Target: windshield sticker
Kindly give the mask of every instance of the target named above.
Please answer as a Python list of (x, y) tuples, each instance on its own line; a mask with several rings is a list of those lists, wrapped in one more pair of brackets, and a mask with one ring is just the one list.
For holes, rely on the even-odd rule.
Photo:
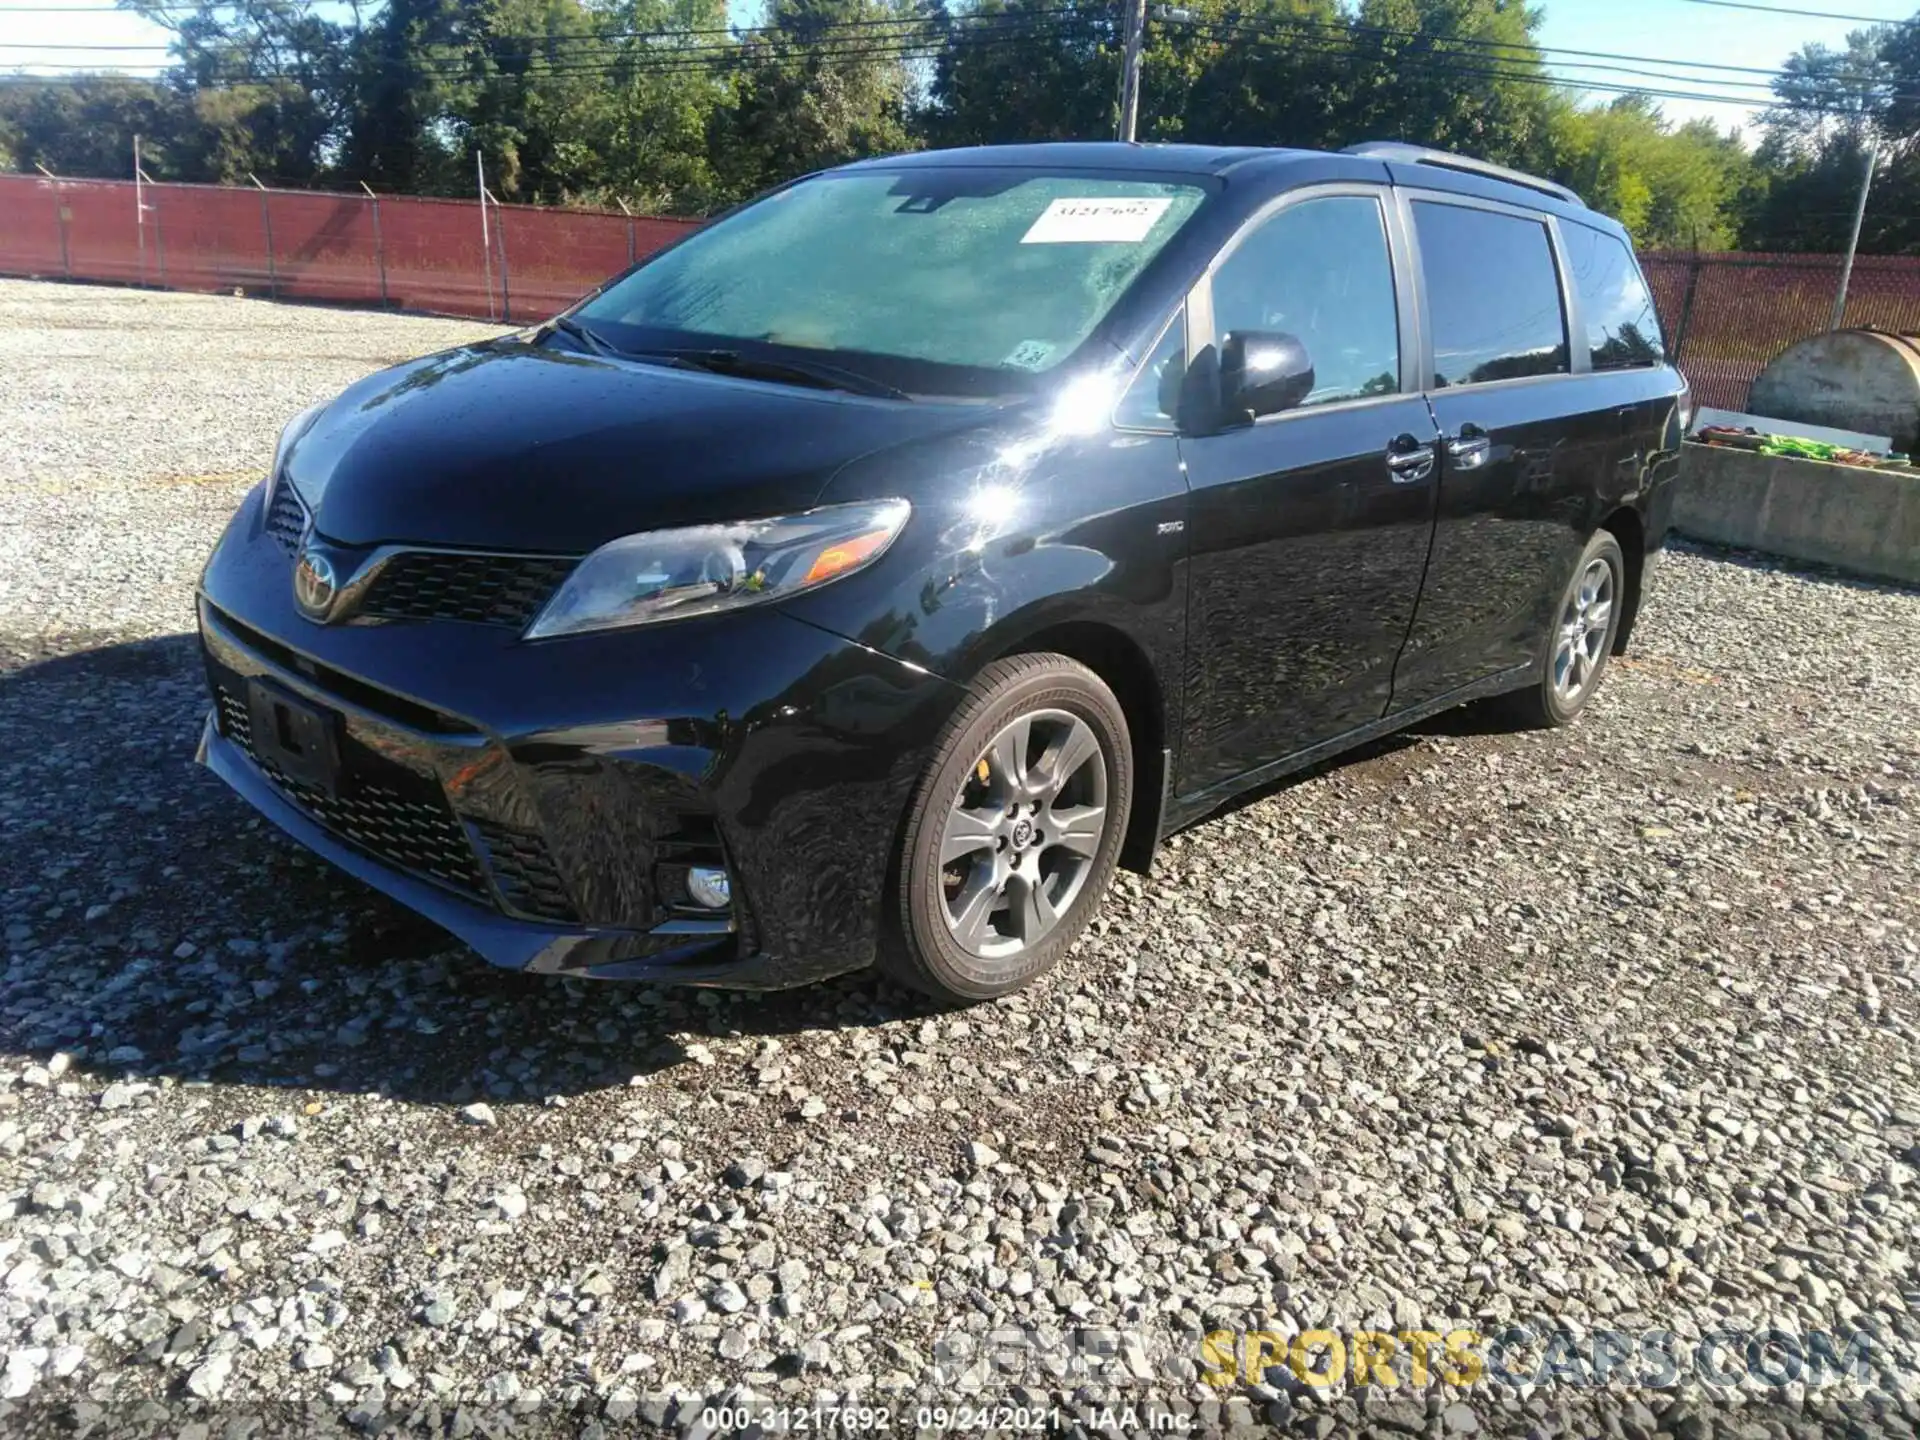
[(1020, 342), (1002, 362), (1004, 366), (1029, 370), (1037, 370), (1043, 367), (1053, 354), (1056, 346), (1046, 341), (1030, 339)]
[(1171, 204), (1171, 197), (1098, 198), (1063, 197), (1053, 200), (1022, 237), (1021, 244), (1074, 243), (1138, 243), (1144, 240), (1151, 228)]

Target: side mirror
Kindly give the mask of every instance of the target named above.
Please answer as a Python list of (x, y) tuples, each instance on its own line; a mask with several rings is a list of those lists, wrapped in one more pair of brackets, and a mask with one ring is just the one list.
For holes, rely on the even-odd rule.
[(1290, 409), (1302, 403), (1315, 387), (1315, 370), (1303, 341), (1287, 331), (1230, 331), (1220, 347), (1220, 388), (1222, 415), (1225, 422), (1248, 421)]

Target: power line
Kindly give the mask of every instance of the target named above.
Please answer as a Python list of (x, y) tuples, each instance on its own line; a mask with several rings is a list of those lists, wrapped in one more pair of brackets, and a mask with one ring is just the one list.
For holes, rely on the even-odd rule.
[[(58, 13), (116, 15), (155, 13), (174, 11), (185, 12), (230, 9), (239, 10), (249, 8), (242, 0), (209, 0), (206, 4), (186, 3), (174, 3), (148, 4), (135, 11), (116, 4), (100, 6), (78, 5), (0, 5), (0, 14), (15, 13)], [(349, 0), (334, 0), (344, 5)]]
[[(719, 71), (761, 58), (763, 52), (746, 45), (656, 50), (652, 54), (552, 60), (527, 70), (499, 71), (473, 79), (620, 78), (630, 75)], [(1393, 62), (1399, 69), (1411, 66), (1446, 78), (1501, 79), (1546, 88), (1577, 89), (1724, 104), (1750, 110), (1767, 109), (1766, 103), (1721, 93), (1566, 80), (1543, 74), (1464, 63), (1472, 57), (1427, 56), (1415, 61), (1403, 56)], [(794, 58), (828, 61), (931, 58), (952, 50), (1021, 43), (1048, 37), (1030, 34), (930, 37), (902, 43), (790, 46), (783, 53)], [(281, 82), (342, 81), (362, 72), (352, 65), (329, 64), (200, 78), (198, 88), (232, 88)], [(428, 79), (452, 80), (471, 76), (477, 61), (498, 61), (499, 57), (454, 55), (390, 62)], [(1349, 60), (1385, 61), (1357, 49), (1310, 45), (1308, 52)], [(101, 74), (125, 76), (135, 66), (101, 67)], [(1217, 38), (1238, 38), (1247, 32), (1222, 30)], [(40, 68), (56, 68), (49, 62), (38, 62)], [(1055, 39), (1076, 37), (1056, 32)], [(379, 63), (391, 57), (370, 57)]]
[[(495, 71), (488, 75), (473, 75), (474, 60), (495, 60), (499, 57), (452, 55), (398, 63), (428, 79), (509, 81), (552, 78), (617, 79), (639, 74), (712, 73), (770, 58), (834, 61), (931, 58), (949, 48), (965, 49), (1025, 43), (1036, 37), (1030, 33), (921, 38), (875, 37), (867, 44), (852, 38), (842, 43), (791, 46), (784, 49), (736, 45), (660, 49), (648, 54), (565, 59), (525, 71)], [(358, 78), (355, 65), (330, 64), (198, 79), (196, 89), (230, 89), (281, 82), (339, 82)], [(144, 78), (127, 74), (132, 67), (123, 66), (92, 72), (110, 78)], [(62, 77), (22, 77), (44, 83), (63, 83)], [(49, 69), (53, 62), (30, 62)]]
[[(1531, 42), (1501, 41), (1478, 36), (1446, 35), (1428, 31), (1345, 22), (1314, 21), (1299, 15), (1260, 20), (1248, 18), (1235, 22), (1201, 22), (1197, 23), (1236, 23), (1278, 33), (1305, 29), (1350, 38), (1359, 36), (1499, 52), (1489, 58), (1508, 62), (1520, 60), (1569, 68), (1597, 68), (1551, 57), (1566, 56), (1577, 60), (1622, 61), (1637, 65), (1671, 66), (1676, 68), (1761, 76), (1771, 79), (1787, 78), (1792, 72), (1780, 69), (1541, 45)], [(1854, 72), (1835, 72), (1829, 79), (1877, 83), (1878, 78)], [(1704, 77), (1697, 83), (1727, 83)]]
[[(1752, 111), (1774, 108), (1778, 100), (1760, 100), (1715, 89), (1669, 87), (1605, 82), (1509, 68), (1512, 63), (1498, 56), (1429, 53), (1423, 56), (1371, 54), (1357, 46), (1331, 46), (1292, 36), (1292, 50), (1350, 59), (1367, 59), (1395, 68), (1422, 67), (1457, 78), (1506, 80), (1529, 85), (1715, 104)], [(1219, 38), (1279, 38), (1288, 27), (1287, 21), (1264, 27), (1256, 22), (1192, 22), (1187, 29)], [(1750, 82), (1719, 82), (1703, 76), (1695, 86), (1738, 85)], [(1920, 95), (1881, 91), (1884, 98), (1920, 100)], [(1648, 78), (1675, 78), (1651, 74)], [(1628, 74), (1649, 74), (1626, 70)]]
[[(802, 40), (780, 26), (568, 36), (475, 36), (480, 53), (445, 53), (420, 57), (361, 56), (345, 65), (333, 63), (201, 79), (200, 86), (222, 88), (275, 82), (353, 78), (371, 66), (391, 65), (428, 78), (453, 79), (471, 75), (477, 64), (504, 58), (484, 52), (487, 45), (526, 42), (536, 47), (533, 70), (495, 72), (500, 78), (539, 77), (621, 78), (643, 74), (714, 72), (761, 56), (753, 38), (769, 35), (785, 40), (775, 52), (819, 60), (920, 59), (990, 43), (1106, 38), (1111, 18), (1069, 6), (966, 18), (932, 33), (913, 34), (929, 24), (920, 17), (835, 22), (818, 27), (825, 40)], [(1503, 42), (1479, 42), (1486, 54), (1431, 50), (1421, 55), (1371, 53), (1348, 27), (1287, 20), (1189, 23), (1184, 30), (1218, 39), (1290, 37), (1307, 42), (1295, 47), (1336, 58), (1417, 68), (1454, 78), (1507, 80), (1528, 85), (1708, 103), (1755, 111), (1771, 105), (1727, 90), (1765, 88), (1755, 82), (1696, 77), (1598, 64), (1589, 67), (1641, 78), (1679, 82), (1674, 86), (1612, 83), (1510, 68), (1524, 59), (1538, 65), (1539, 48)], [(556, 45), (593, 44), (621, 38), (676, 39), (698, 33), (734, 36), (734, 43), (652, 48), (643, 53), (556, 55), (542, 52)], [(1452, 46), (1468, 38), (1355, 26), (1359, 31)], [(49, 62), (26, 62), (17, 69), (67, 69)], [(150, 66), (99, 66), (108, 75)], [(1299, 29), (1327, 31), (1330, 35), (1296, 36)], [(205, 52), (200, 58), (218, 64), (225, 56)]]
[(1828, 19), (1879, 25), (1911, 25), (1917, 22), (1913, 19), (1895, 19), (1755, 3), (1751, 0), (1687, 0), (1688, 3), (1800, 18)]
[[(1442, 35), (1427, 31), (1344, 22), (1320, 22), (1301, 17), (1277, 17), (1271, 20), (1201, 21), (1197, 24), (1232, 24), (1273, 29), (1307, 29), (1347, 36), (1366, 35), (1504, 52), (1569, 69), (1611, 69), (1616, 67), (1579, 62), (1619, 62), (1782, 79), (1793, 73), (1781, 69), (1494, 40), (1478, 36)], [(787, 32), (787, 27), (776, 26), (714, 27), (648, 31), (597, 31), (572, 36), (502, 32), (487, 37), (495, 40), (549, 43), (589, 43), (608, 38), (676, 38), (686, 35), (749, 35)], [(1076, 5), (960, 16), (958, 27), (1024, 23), (1035, 18), (1054, 15), (1093, 19), (1094, 13)], [(169, 51), (173, 44), (118, 45), (0, 42), (0, 49), (99, 52), (124, 51)], [(929, 24), (925, 18), (908, 16), (825, 22), (811, 28), (822, 31), (875, 29)], [(0, 6), (0, 13), (33, 12), (135, 13), (86, 7), (40, 6)], [(1826, 78), (1874, 83), (1875, 78), (1854, 72), (1838, 73)], [(1681, 79), (1685, 77), (1630, 70), (1621, 73), (1648, 73), (1657, 78)], [(1689, 0), (1693, 3), (1734, 4), (1734, 0)], [(229, 8), (228, 0), (219, 0), (205, 9)], [(1769, 9), (1774, 7), (1742, 5), (1750, 9)], [(201, 6), (182, 6), (197, 13)], [(1547, 59), (1554, 56), (1574, 57), (1566, 60)]]
[[(718, 29), (529, 37), (476, 35), (436, 54), (408, 57), (361, 54), (343, 62), (329, 57), (320, 63), (227, 77), (234, 83), (257, 83), (278, 79), (307, 79), (316, 75), (349, 76), (371, 67), (393, 67), (421, 74), (457, 75), (469, 72), (479, 62), (525, 59), (540, 63), (539, 74), (601, 74), (672, 67), (691, 59), (735, 60), (759, 57), (767, 52), (828, 57), (868, 53), (869, 46), (900, 47), (909, 52), (935, 51), (948, 44), (973, 45), (989, 41), (1074, 38), (1075, 31), (1100, 29), (1105, 19), (1083, 12), (1053, 10), (992, 17), (991, 23), (969, 25), (950, 33), (938, 32), (923, 18), (841, 22), (819, 28), (825, 38), (803, 38), (780, 26)], [(676, 40), (700, 34), (737, 37), (728, 43), (632, 46), (591, 53), (552, 53), (555, 49), (630, 40)], [(229, 48), (193, 48), (179, 58), (176, 68), (189, 72), (208, 63), (217, 68), (237, 57)], [(154, 68), (140, 61), (96, 65), (92, 73), (115, 74)], [(494, 47), (524, 43), (533, 47), (531, 56), (500, 55)], [(18, 62), (15, 69), (71, 70), (59, 62)]]
[[(1196, 30), (1232, 25), (1254, 34), (1276, 34), (1300, 29), (1331, 33), (1349, 41), (1361, 35), (1498, 52), (1492, 58), (1506, 64), (1518, 59), (1553, 65), (1561, 70), (1615, 73), (1645, 79), (1746, 90), (1772, 89), (1775, 82), (1800, 77), (1789, 71), (1711, 62), (1498, 41), (1474, 36), (1440, 36), (1431, 32), (1344, 22), (1316, 22), (1299, 16), (1268, 20), (1187, 22)], [(740, 39), (763, 34), (790, 34), (783, 26), (697, 28), (674, 31), (605, 31), (571, 35), (521, 34), (479, 34), (480, 43), (522, 43), (541, 46), (592, 45), (615, 39), (678, 39), (688, 35), (728, 35)], [(989, 26), (1024, 27), (1046, 16), (1061, 16), (1091, 22), (1097, 17), (1080, 7), (1064, 6), (1045, 9), (963, 16), (955, 29)], [(106, 53), (171, 51), (175, 44), (107, 45), (0, 42), (0, 50)], [(835, 34), (851, 31), (887, 30), (928, 25), (925, 18), (912, 16), (827, 22), (812, 29)], [(1882, 84), (1878, 77), (1846, 72), (1815, 78), (1823, 82)], [(1728, 0), (1692, 0), (1749, 9), (1775, 9)], [(1682, 75), (1645, 65), (1714, 72), (1703, 76)], [(1570, 78), (1570, 87), (1600, 90), (1614, 88)], [(72, 67), (24, 62), (20, 68), (67, 69)], [(1715, 98), (1711, 103), (1744, 104), (1744, 96)], [(1751, 74), (1764, 80), (1747, 81), (1718, 77)], [(25, 10), (62, 7), (6, 7)]]
[[(1423, 57), (1417, 60), (1404, 56), (1393, 57), (1389, 66), (1396, 72), (1411, 68), (1454, 79), (1484, 79), (1503, 80), (1538, 87), (1568, 90), (1583, 90), (1616, 95), (1645, 95), (1651, 98), (1717, 104), (1754, 111), (1770, 108), (1770, 102), (1722, 93), (1560, 78), (1540, 73), (1498, 68), (1490, 63), (1449, 63), (1437, 57)], [(1369, 59), (1384, 67), (1389, 65), (1387, 57), (1368, 56), (1357, 50), (1335, 50), (1307, 45), (1308, 53), (1335, 56), (1346, 59)], [(1248, 31), (1215, 31), (1216, 38), (1244, 38)]]
[[(531, 43), (590, 43), (614, 39), (677, 39), (688, 36), (727, 36), (742, 38), (763, 35), (788, 35), (883, 30), (904, 27), (930, 28), (935, 22), (925, 16), (897, 16), (811, 23), (804, 27), (778, 25), (746, 26), (690, 27), (646, 31), (626, 30), (593, 30), (574, 33), (522, 32), (492, 32), (476, 27), (471, 32), (475, 37), (503, 42), (520, 41)], [(1094, 14), (1078, 7), (1062, 6), (968, 18), (966, 24), (1009, 28), (1056, 16), (1092, 19)], [(171, 51), (180, 41), (139, 44), (75, 44), (60, 42), (0, 42), (0, 49), (102, 51)]]
[[(913, 16), (831, 22), (800, 28), (777, 25), (750, 27), (698, 27), (645, 31), (608, 30), (558, 34), (497, 32), (476, 29), (447, 44), (595, 45), (618, 41), (676, 41), (692, 37), (725, 37), (745, 44), (764, 37), (800, 44), (816, 43), (814, 36), (835, 39), (847, 35), (891, 38), (878, 32), (926, 32), (929, 36), (973, 31), (1030, 30), (1056, 25), (1107, 24), (1107, 18), (1071, 6), (1051, 9), (999, 14), (970, 20), (946, 30), (927, 17)], [(170, 51), (185, 43), (190, 50), (203, 48), (205, 42), (175, 42), (141, 45), (81, 45), (42, 42), (26, 43), (0, 42), (0, 49), (105, 51)], [(210, 37), (212, 44), (240, 43), (240, 38)]]

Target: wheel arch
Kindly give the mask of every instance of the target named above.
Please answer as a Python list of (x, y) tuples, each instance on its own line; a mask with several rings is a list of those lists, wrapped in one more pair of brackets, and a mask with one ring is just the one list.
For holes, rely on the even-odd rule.
[(1096, 673), (1113, 693), (1128, 721), (1135, 780), (1132, 808), (1117, 863), (1139, 874), (1148, 874), (1159, 841), (1170, 769), (1169, 727), (1165, 690), (1147, 653), (1134, 638), (1118, 628), (1093, 621), (1080, 620), (1056, 624), (1028, 633), (980, 661), (982, 665), (1017, 654), (1056, 653), (1077, 661)]
[(1647, 530), (1644, 518), (1633, 507), (1620, 507), (1602, 520), (1599, 528), (1612, 533), (1622, 549), (1626, 572), (1621, 615), (1611, 652), (1616, 655), (1625, 653), (1639, 612), (1647, 558)]

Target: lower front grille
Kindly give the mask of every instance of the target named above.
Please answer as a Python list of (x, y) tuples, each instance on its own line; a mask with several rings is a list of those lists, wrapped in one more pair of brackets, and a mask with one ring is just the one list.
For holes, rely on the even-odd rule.
[(247, 752), (261, 772), (289, 800), (329, 830), (381, 860), (409, 872), (427, 876), (486, 901), (492, 899), (465, 831), (433, 781), (388, 767), (370, 772), (343, 759), (341, 782), (336, 794), (293, 779), (253, 750), (250, 713), (244, 699), (225, 685), (216, 686), (222, 730)]
[(497, 889), (510, 907), (523, 914), (566, 923), (578, 923), (578, 912), (542, 838), (488, 821), (475, 819), (469, 822), (483, 843)]

